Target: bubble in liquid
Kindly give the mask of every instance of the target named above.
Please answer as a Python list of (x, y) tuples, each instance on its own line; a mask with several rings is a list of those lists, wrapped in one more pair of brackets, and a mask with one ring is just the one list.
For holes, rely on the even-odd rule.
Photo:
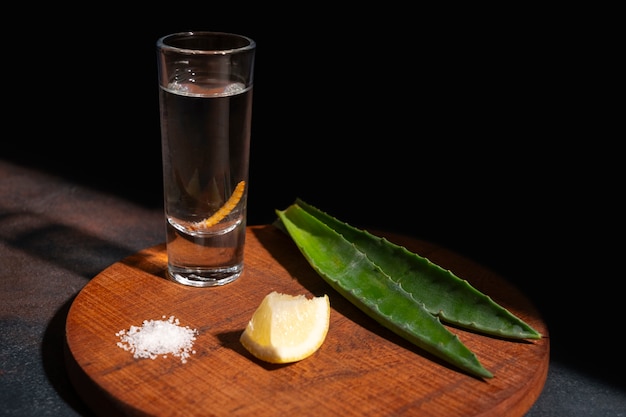
[(173, 81), (168, 84), (167, 88), (172, 91), (181, 92), (187, 92), (188, 90), (188, 88), (186, 84), (181, 84), (176, 81)]
[(229, 96), (238, 94), (245, 91), (245, 85), (242, 83), (232, 83), (225, 86), (211, 86), (190, 82), (181, 83), (177, 81), (173, 81), (168, 84), (167, 89), (171, 92), (183, 95), (194, 96)]
[(225, 95), (231, 95), (239, 93), (245, 90), (245, 87), (243, 83), (232, 83), (225, 87), (224, 92)]

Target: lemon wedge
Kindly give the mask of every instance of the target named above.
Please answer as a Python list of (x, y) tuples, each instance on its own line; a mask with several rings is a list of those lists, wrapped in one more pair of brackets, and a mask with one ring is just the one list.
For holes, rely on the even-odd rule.
[(318, 297), (308, 298), (304, 295), (294, 295), (284, 294), (274, 291), (266, 295), (250, 319), (240, 338), (242, 345), (254, 356), (264, 361), (277, 364), (295, 362), (309, 357), (321, 347), (328, 333), (330, 316), (330, 305), (328, 295)]

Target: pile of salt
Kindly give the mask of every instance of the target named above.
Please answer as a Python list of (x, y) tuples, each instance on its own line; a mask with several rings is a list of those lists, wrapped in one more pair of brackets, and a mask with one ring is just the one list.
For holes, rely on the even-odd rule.
[[(197, 330), (186, 327), (181, 327), (179, 320), (172, 316), (167, 320), (144, 320), (142, 327), (132, 326), (127, 330), (121, 330), (115, 334), (121, 339), (116, 345), (125, 350), (133, 353), (135, 358), (148, 358), (155, 359), (160, 355), (165, 358), (170, 354), (176, 357), (180, 357), (182, 363), (186, 363), (190, 355), (197, 352), (192, 350), (194, 341), (196, 340)], [(165, 315), (161, 318), (165, 319)]]

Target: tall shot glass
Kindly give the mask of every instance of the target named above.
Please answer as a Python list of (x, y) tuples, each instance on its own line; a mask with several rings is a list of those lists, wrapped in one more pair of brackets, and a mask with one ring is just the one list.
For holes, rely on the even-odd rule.
[(157, 39), (160, 118), (168, 274), (170, 279), (179, 283), (197, 287), (218, 286), (234, 281), (242, 274), (245, 241), (254, 64), (256, 45), (252, 39), (237, 34), (201, 31), (170, 34)]

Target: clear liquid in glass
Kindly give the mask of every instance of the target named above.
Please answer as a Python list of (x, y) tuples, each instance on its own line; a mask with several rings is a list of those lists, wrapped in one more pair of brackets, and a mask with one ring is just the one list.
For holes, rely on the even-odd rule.
[[(168, 264), (169, 275), (174, 280), (183, 284), (202, 287), (220, 285), (233, 281), (241, 275), (243, 268), (243, 254), (246, 230), (246, 208), (252, 98), (252, 88), (245, 89), (242, 84), (221, 81), (195, 74), (193, 79), (172, 83), (166, 88), (160, 87), (160, 100), (163, 166)], [(203, 222), (224, 205), (241, 181), (246, 183), (241, 199), (225, 218), (214, 226), (205, 227)]]

